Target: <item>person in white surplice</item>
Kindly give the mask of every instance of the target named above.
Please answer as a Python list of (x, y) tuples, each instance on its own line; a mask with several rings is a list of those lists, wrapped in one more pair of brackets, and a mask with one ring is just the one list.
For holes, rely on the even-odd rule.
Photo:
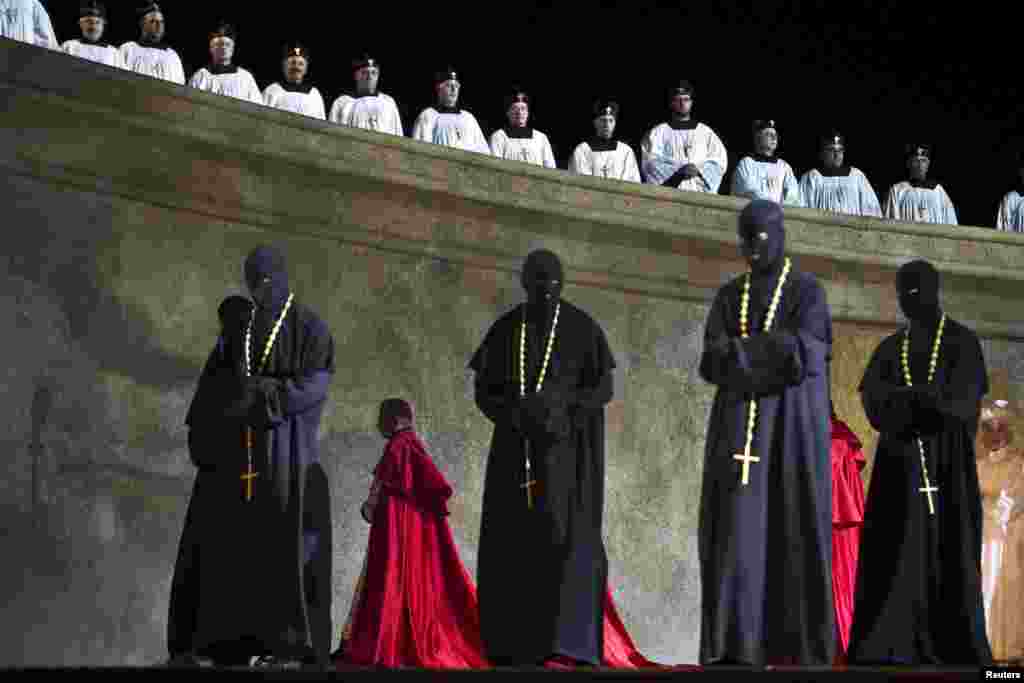
[(79, 22), (82, 38), (65, 41), (60, 48), (65, 52), (77, 57), (119, 68), (124, 68), (124, 61), (119, 50), (109, 43), (102, 40), (106, 25), (107, 14), (104, 5), (99, 2), (82, 2), (79, 12)]
[(771, 119), (760, 119), (754, 121), (752, 128), (753, 132), (755, 152), (742, 158), (733, 173), (731, 195), (753, 199), (764, 199), (788, 206), (803, 206), (799, 185), (795, 175), (789, 164), (775, 155), (779, 142), (779, 137), (775, 121)]
[(140, 29), (140, 40), (125, 42), (119, 49), (126, 68), (135, 72), (181, 85), (185, 85), (185, 76), (182, 62), (177, 52), (164, 42), (166, 27), (165, 17), (159, 5), (153, 1), (138, 9)]
[(324, 100), (318, 89), (305, 81), (310, 62), (309, 49), (298, 43), (293, 43), (286, 46), (283, 56), (282, 67), (284, 78), (282, 82), (276, 82), (268, 86), (263, 93), (264, 102), (267, 106), (320, 119), (326, 119)]
[(636, 156), (632, 148), (625, 143), (615, 139), (614, 133), (619, 115), (619, 107), (616, 102), (609, 100), (600, 100), (594, 105), (593, 113), (594, 137), (587, 141), (581, 142), (575, 149), (569, 161), (569, 172), (633, 182), (641, 182)]
[(1018, 173), (1018, 181), (1016, 186), (1005, 195), (1001, 201), (997, 212), (996, 229), (1009, 232), (1024, 233), (1024, 153), (1018, 153), (1017, 159)]
[(221, 23), (209, 35), (209, 50), (212, 60), (210, 64), (199, 69), (190, 80), (189, 85), (194, 88), (221, 95), (228, 96), (264, 105), (263, 96), (252, 74), (247, 70), (234, 64), (233, 60), (237, 35), (235, 29), (229, 24)]
[(401, 136), (404, 132), (398, 107), (394, 99), (378, 90), (381, 68), (379, 62), (368, 54), (364, 53), (352, 61), (352, 71), (355, 89), (353, 93), (345, 93), (338, 97), (333, 104), (330, 113), (330, 120), (339, 124)]
[(687, 81), (681, 81), (678, 85), (670, 89), (668, 95), (671, 112), (671, 119), (654, 127), (646, 135), (641, 144), (643, 174), (646, 183), (678, 188), (683, 190), (713, 193), (717, 193), (727, 168), (727, 150), (717, 134), (705, 124), (696, 120), (692, 115), (695, 98), (694, 87)]
[(900, 221), (924, 223), (958, 225), (957, 216), (952, 201), (942, 186), (934, 180), (928, 177), (933, 151), (929, 144), (911, 144), (906, 147), (906, 160), (910, 178), (895, 185), (890, 189), (885, 208), (885, 218)]
[(505, 99), (505, 109), (508, 125), (495, 131), (492, 135), (490, 141), (491, 152), (495, 157), (520, 161), (549, 168), (556, 168), (553, 152), (547, 135), (527, 125), (530, 114), (530, 102), (528, 94), (520, 89), (513, 89), (512, 93)]
[(435, 91), (437, 95), (437, 106), (424, 109), (416, 119), (413, 130), (413, 139), (489, 155), (491, 151), (487, 141), (475, 117), (468, 111), (459, 107), (458, 102), (461, 85), (455, 70), (450, 67), (434, 75)]
[(800, 180), (800, 192), (806, 207), (829, 212), (862, 216), (881, 217), (881, 210), (878, 198), (866, 176), (857, 168), (844, 164), (846, 141), (842, 134), (835, 131), (821, 138), (820, 147), (822, 164), (820, 168), (808, 170)]
[(0, 0), (0, 36), (56, 50), (59, 46), (48, 13), (39, 0)]

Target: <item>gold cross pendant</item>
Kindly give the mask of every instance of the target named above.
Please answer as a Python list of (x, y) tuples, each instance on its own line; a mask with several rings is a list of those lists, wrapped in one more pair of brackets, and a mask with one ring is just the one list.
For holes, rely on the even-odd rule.
[(757, 456), (751, 456), (748, 450), (743, 453), (737, 453), (732, 456), (734, 460), (743, 462), (741, 478), (741, 484), (745, 486), (749, 484), (749, 468), (751, 462), (759, 462), (760, 458)]
[(925, 486), (919, 488), (919, 491), (925, 494), (927, 498), (930, 516), (935, 514), (932, 494), (938, 492), (938, 487), (932, 485), (927, 481)]
[(257, 472), (253, 471), (250, 464), (249, 472), (241, 474), (240, 479), (245, 480), (246, 489), (245, 500), (249, 503), (252, 499), (253, 479), (259, 476)]
[(252, 456), (253, 436), (252, 429), (247, 427), (246, 430), (246, 446), (248, 458), (248, 467), (247, 472), (241, 475), (240, 479), (244, 481), (246, 487), (245, 498), (246, 502), (251, 502), (253, 494), (253, 479), (258, 477), (258, 473), (253, 470), (252, 463)]
[(528, 509), (532, 509), (533, 496), (531, 487), (535, 486), (537, 483), (536, 481), (531, 479), (526, 482), (519, 487), (527, 489), (526, 490), (527, 505)]

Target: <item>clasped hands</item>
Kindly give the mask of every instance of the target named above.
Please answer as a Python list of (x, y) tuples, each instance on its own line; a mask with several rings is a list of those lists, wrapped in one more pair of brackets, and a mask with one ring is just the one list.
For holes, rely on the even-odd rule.
[(911, 386), (905, 386), (899, 387), (898, 391), (906, 396), (912, 403), (912, 407), (923, 410), (936, 410), (941, 396), (941, 392), (938, 386), (934, 384), (916, 384)]
[(690, 179), (698, 176), (700, 172), (697, 166), (691, 163), (687, 163), (680, 168), (679, 173), (684, 179)]
[(570, 392), (556, 385), (544, 388), (538, 393), (529, 394), (519, 399), (518, 403), (520, 424), (524, 432), (534, 438), (543, 438), (551, 440), (560, 440), (568, 438), (571, 432)]
[(276, 378), (261, 376), (242, 377), (238, 385), (238, 392), (237, 397), (229, 409), (228, 414), (234, 417), (246, 419), (253, 425), (263, 424), (267, 419), (266, 414), (269, 407), (276, 404), (272, 402), (276, 394), (283, 386), (283, 381)]
[(283, 384), (282, 380), (273, 377), (257, 376), (250, 376), (243, 379), (243, 385), (245, 393), (266, 399), (272, 396), (281, 389)]

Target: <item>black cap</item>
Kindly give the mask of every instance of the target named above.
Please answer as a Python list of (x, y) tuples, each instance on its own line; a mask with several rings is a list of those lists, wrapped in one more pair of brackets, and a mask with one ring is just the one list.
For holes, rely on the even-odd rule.
[(836, 146), (840, 146), (845, 148), (846, 144), (845, 136), (833, 129), (829, 133), (825, 134), (820, 137), (820, 147), (823, 148)]
[(619, 104), (615, 101), (607, 98), (597, 99), (593, 107), (593, 118), (606, 115), (611, 115), (617, 119), (619, 114)]
[(522, 89), (514, 86), (504, 98), (505, 111), (507, 111), (513, 104), (521, 102), (525, 103), (529, 106), (530, 102), (529, 95)]
[(459, 80), (456, 70), (453, 67), (449, 66), (434, 73), (434, 82), (436, 86), (449, 80)]
[(211, 31), (208, 36), (208, 41), (211, 41), (216, 38), (221, 37), (226, 37), (234, 41), (236, 40), (237, 33), (235, 29), (231, 24), (224, 22), (219, 22), (214, 30)]
[(289, 43), (284, 47), (283, 54), (283, 59), (287, 59), (291, 57), (303, 57), (308, 63), (310, 60), (310, 54), (308, 48), (301, 43), (293, 41)]
[(137, 8), (136, 12), (140, 20), (150, 13), (159, 12), (163, 13), (159, 4), (155, 2), (148, 2)]
[(933, 151), (931, 145), (927, 143), (910, 143), (905, 146), (905, 159), (909, 159), (918, 156), (923, 156), (930, 159), (932, 158)]
[(79, 17), (82, 18), (92, 16), (106, 19), (106, 9), (102, 3), (94, 1), (87, 1), (81, 3), (79, 11)]
[(369, 67), (381, 67), (378, 61), (366, 52), (363, 52), (353, 59), (351, 63), (353, 73), (354, 72), (362, 68)]
[(695, 96), (694, 86), (688, 80), (681, 80), (668, 89), (668, 97), (670, 100), (677, 95), (689, 95), (691, 98)]

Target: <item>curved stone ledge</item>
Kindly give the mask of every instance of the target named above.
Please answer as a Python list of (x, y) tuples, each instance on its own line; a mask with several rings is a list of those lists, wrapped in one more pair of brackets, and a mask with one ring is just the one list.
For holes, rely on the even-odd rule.
[[(572, 282), (687, 300), (708, 300), (715, 287), (743, 267), (735, 254), (735, 216), (746, 200), (611, 181), (530, 166), (310, 119), (2, 41), (6, 67), (0, 85), (3, 89), (16, 164), (6, 159), (7, 173), (26, 174), (263, 228), (382, 247), (398, 239), (406, 250), (444, 254), (461, 262), (515, 270), (522, 256), (521, 240), (495, 239), (491, 232), (519, 231), (526, 242), (543, 235), (590, 246), (586, 262), (568, 254)], [(900, 319), (890, 304), (892, 271), (910, 258), (927, 258), (945, 274), (950, 311), (986, 334), (1020, 339), (1024, 329), (1004, 306), (1006, 293), (1024, 279), (1024, 237), (983, 228), (908, 224), (787, 209), (788, 248), (801, 267), (816, 273), (826, 283), (837, 319), (895, 325)], [(440, 214), (448, 218), (462, 213), (472, 229), (443, 230)], [(394, 212), (402, 203), (419, 205), (419, 225)], [(119, 140), (114, 152), (95, 141)], [(353, 214), (378, 220), (352, 220)]]

